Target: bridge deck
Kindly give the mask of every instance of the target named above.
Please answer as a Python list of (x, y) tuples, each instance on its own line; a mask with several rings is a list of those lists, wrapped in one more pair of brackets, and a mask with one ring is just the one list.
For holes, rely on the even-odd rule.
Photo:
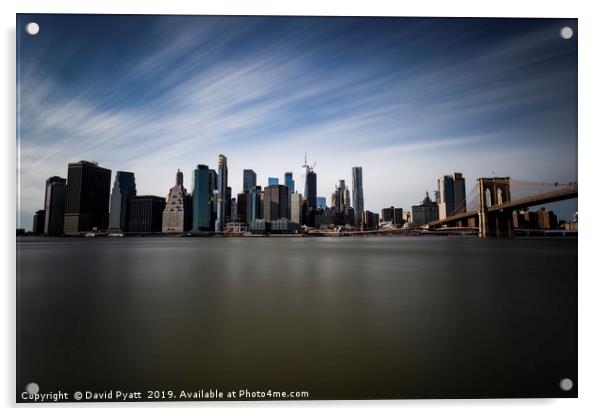
[[(497, 212), (505, 210), (516, 210), (538, 205), (574, 198), (578, 196), (578, 188), (575, 184), (575, 186), (568, 187), (553, 191), (510, 201), (488, 207), (487, 212)], [(473, 210), (448, 217), (442, 220), (434, 221), (428, 224), (431, 227), (436, 227), (464, 219), (478, 216), (478, 210)]]

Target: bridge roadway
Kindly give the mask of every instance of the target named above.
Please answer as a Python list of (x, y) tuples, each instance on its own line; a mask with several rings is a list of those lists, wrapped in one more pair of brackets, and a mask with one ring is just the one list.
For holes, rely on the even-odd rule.
[[(511, 211), (523, 209), (528, 207), (550, 203), (568, 199), (576, 198), (578, 195), (578, 186), (575, 185), (552, 191), (531, 196), (508, 201), (501, 204), (492, 205), (485, 210), (489, 213), (493, 213), (503, 211)], [(456, 221), (478, 216), (478, 209), (454, 215), (441, 220), (434, 221), (428, 224), (429, 227), (439, 227), (446, 224), (453, 223)]]

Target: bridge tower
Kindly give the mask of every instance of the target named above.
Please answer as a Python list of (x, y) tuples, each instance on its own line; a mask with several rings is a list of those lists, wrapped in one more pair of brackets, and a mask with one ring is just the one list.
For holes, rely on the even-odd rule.
[(511, 201), (510, 188), (510, 177), (494, 177), (492, 178), (477, 178), (477, 185), (478, 209), (479, 233), (480, 237), (494, 236), (499, 237), (507, 237), (511, 236), (512, 224), (512, 210), (499, 210), (495, 212), (488, 212), (489, 207)]

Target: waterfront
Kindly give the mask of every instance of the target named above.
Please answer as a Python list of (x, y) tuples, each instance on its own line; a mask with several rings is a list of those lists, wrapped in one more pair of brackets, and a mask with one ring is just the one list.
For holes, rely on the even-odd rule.
[(42, 391), (182, 389), (308, 390), (310, 398), (425, 398), (448, 397), (574, 397), (577, 391), (562, 392), (557, 385), (565, 376), (577, 381), (577, 239), (559, 239), (395, 238), (184, 238), (64, 239), (31, 237), (18, 239), (18, 359), (17, 392), (34, 380)]

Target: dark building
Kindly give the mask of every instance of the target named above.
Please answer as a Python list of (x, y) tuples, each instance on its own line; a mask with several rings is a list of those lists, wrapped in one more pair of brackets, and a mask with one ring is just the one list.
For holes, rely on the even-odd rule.
[(212, 213), (211, 204), (213, 194), (213, 190), (208, 166), (199, 164), (193, 173), (192, 204), (192, 231), (208, 231), (213, 230), (211, 221)]
[(381, 212), (381, 220), (384, 222), (389, 222), (395, 225), (403, 225), (405, 221), (404, 220), (404, 216), (402, 208), (388, 207), (390, 208), (383, 208)]
[(377, 229), (379, 225), (379, 214), (370, 212), (371, 211), (364, 211), (363, 216), (362, 214), (363, 219), (362, 220), (364, 227), (364, 228), (371, 229)]
[(431, 200), (429, 195), (427, 191), (424, 200), (418, 205), (412, 206), (412, 220), (414, 225), (418, 226), (427, 224), (431, 222), (439, 219), (439, 207), (437, 203)]
[(109, 218), (109, 230), (116, 231), (126, 231), (127, 229), (129, 197), (136, 195), (136, 187), (134, 174), (131, 172), (117, 171), (111, 195)]
[(128, 232), (137, 233), (160, 233), (162, 230), (162, 222), (163, 214), (166, 204), (165, 198), (151, 195), (145, 196), (133, 196), (129, 198), (128, 217)]
[(67, 188), (65, 204), (64, 233), (67, 234), (108, 229), (111, 170), (98, 166), (95, 162), (81, 161), (76, 163), (69, 163), (68, 168)]
[(244, 169), (243, 172), (243, 192), (247, 192), (249, 193), (256, 189), (256, 185), (257, 177), (255, 172), (251, 169)]
[(33, 223), (32, 230), (33, 234), (39, 235), (44, 234), (45, 216), (45, 211), (43, 210), (37, 210), (33, 217)]
[(45, 213), (44, 230), (44, 234), (51, 235), (59, 235), (63, 234), (64, 227), (65, 207), (65, 203), (67, 183), (66, 179), (56, 176), (54, 176), (47, 179), (46, 184), (44, 209)]
[(307, 167), (306, 172), (305, 193), (304, 191), (305, 201), (303, 215), (303, 223), (311, 227), (316, 227), (315, 217), (317, 212), (317, 176), (315, 172), (309, 167)]
[(268, 221), (277, 220), (283, 218), (289, 218), (290, 213), (288, 188), (283, 185), (272, 185), (264, 188), (264, 219)]
[(287, 186), (289, 194), (290, 193), (294, 193), (295, 191), (295, 182), (293, 179), (293, 173), (291, 172), (285, 172), (284, 177), (284, 185)]
[(251, 200), (251, 197), (255, 194), (245, 192), (237, 194), (237, 201), (236, 208), (237, 206), (236, 217), (232, 220), (241, 223), (249, 224), (248, 219), (248, 211)]
[(232, 207), (233, 206), (232, 201), (232, 191), (231, 187), (226, 187), (225, 206), (225, 222), (224, 224), (229, 222), (231, 221)]

